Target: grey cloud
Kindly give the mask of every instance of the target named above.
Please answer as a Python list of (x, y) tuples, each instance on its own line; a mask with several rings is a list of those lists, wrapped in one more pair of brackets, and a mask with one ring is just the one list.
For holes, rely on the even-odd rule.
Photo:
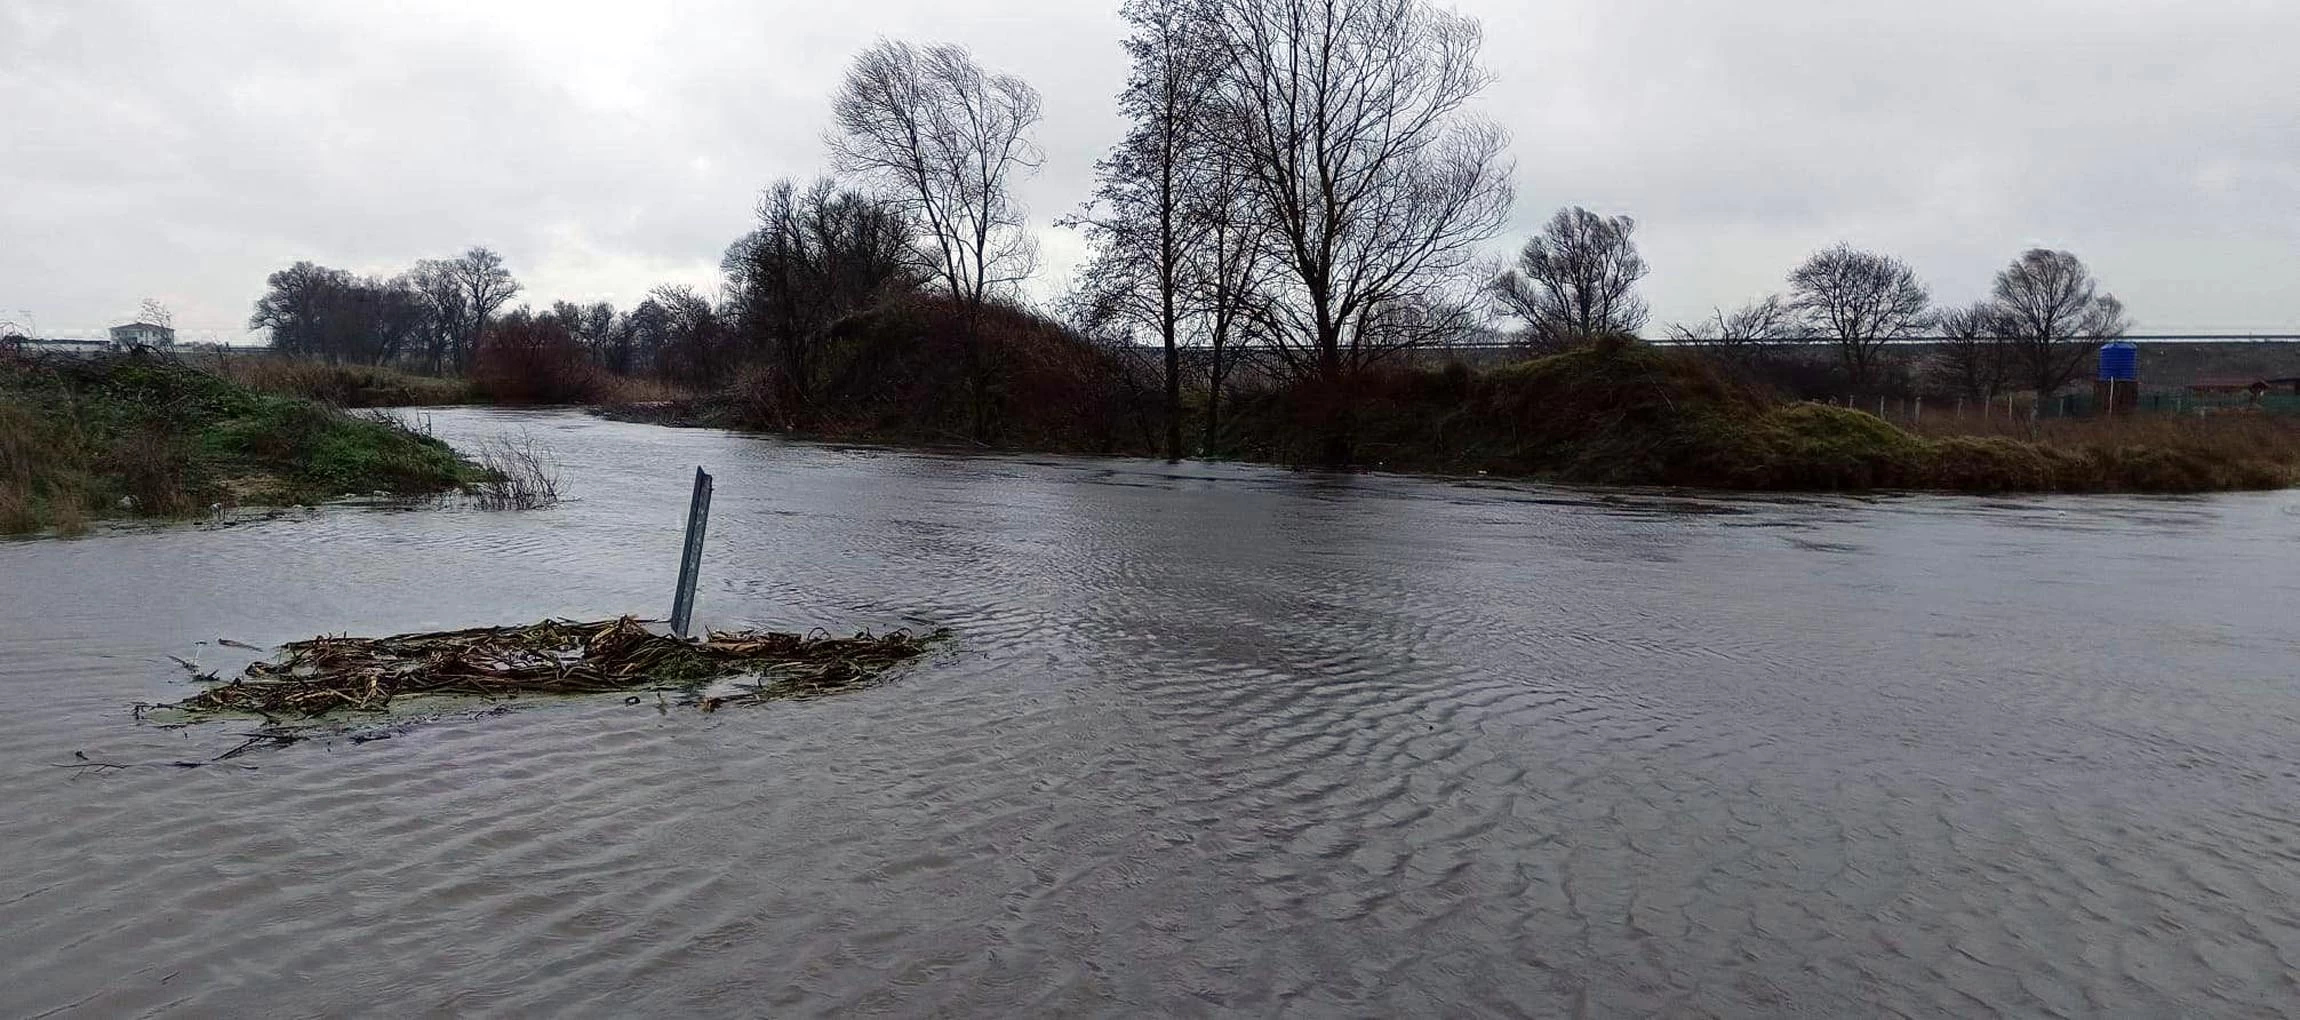
[[(551, 3), (316, 4), (269, 0), (190, 4), (117, 0), (0, 0), (0, 36), (12, 40), (0, 74), (0, 314), (33, 307), (45, 328), (98, 329), (151, 295), (169, 301), (190, 329), (237, 337), (266, 273), (300, 257), (375, 273), (482, 242), (502, 250), (536, 299), (633, 299), (658, 281), (710, 283), (720, 250), (743, 229), (758, 189), (777, 176), (818, 173), (827, 96), (850, 54), (879, 35), (968, 44), (986, 64), (1025, 75), (1046, 94), (1045, 165), (1024, 196), (1042, 223), (1072, 209), (1089, 191), (1092, 162), (1119, 132), (1111, 97), (1124, 75), (1114, 3), (1023, 0), (981, 3), (762, 4), (711, 0), (605, 7)], [(1947, 301), (1972, 296), (2018, 249), (2038, 242), (2077, 249), (2150, 328), (2300, 330), (2300, 103), (2283, 62), (2300, 47), (2300, 4), (2243, 0), (1981, 3), (1651, 0), (1462, 3), (1488, 26), (1487, 61), (1502, 77), (1482, 106), (1513, 133), (1521, 187), (1517, 237), (1569, 202), (1639, 217), (1657, 322), (1685, 318), (1771, 290), (1805, 252), (1841, 239), (1907, 256)], [(1076, 241), (1048, 226), (1046, 288), (1063, 278)]]

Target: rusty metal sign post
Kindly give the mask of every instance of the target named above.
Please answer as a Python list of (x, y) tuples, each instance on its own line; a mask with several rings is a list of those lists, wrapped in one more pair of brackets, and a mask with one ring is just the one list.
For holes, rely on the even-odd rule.
[(688, 637), (704, 540), (713, 490), (713, 478), (699, 466), (696, 470), (693, 492), (687, 519), (681, 566), (671, 619), (671, 629), (681, 638)]

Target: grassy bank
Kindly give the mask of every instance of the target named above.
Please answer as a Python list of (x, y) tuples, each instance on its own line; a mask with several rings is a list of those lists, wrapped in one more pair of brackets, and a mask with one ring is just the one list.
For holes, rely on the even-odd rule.
[(1862, 411), (1781, 400), (1721, 373), (1694, 354), (1629, 343), (1589, 348), (1487, 371), (1395, 372), (1359, 380), (1345, 402), (1309, 386), (1262, 393), (1237, 402), (1228, 441), (1249, 458), (1301, 464), (1316, 452), (1317, 424), (1347, 405), (1346, 425), (1359, 461), (1397, 469), (1454, 473), (1486, 472), (1575, 482), (1772, 490), (1930, 489), (1959, 491), (2182, 492), (2281, 488), (2300, 482), (2300, 430), (2281, 422), (2131, 421), (2087, 427), (2072, 424), (2016, 434), (1913, 434)]
[[(1787, 400), (1688, 351), (1622, 341), (1488, 370), (1376, 370), (1337, 386), (1308, 382), (1235, 393), (1227, 400), (1215, 455), (1289, 465), (1326, 463), (1337, 430), (1354, 465), (1417, 472), (1513, 476), (1579, 483), (1802, 491), (1921, 489), (1978, 492), (2186, 492), (2278, 488), (2300, 483), (2300, 425), (2264, 420), (2128, 420), (2100, 425), (2057, 423), (1998, 434), (1906, 431), (1865, 412)], [(623, 416), (669, 423), (761, 429), (822, 438), (1148, 456), (1163, 425), (1154, 388), (1102, 350), (1024, 312), (1004, 312), (987, 330), (983, 357), (999, 368), (986, 395), (989, 429), (973, 431), (960, 351), (931, 304), (914, 303), (850, 318), (829, 336), (811, 402), (795, 403), (770, 375), (752, 375), (702, 399), (628, 410)]]
[(472, 484), (481, 473), (442, 442), (385, 421), (355, 416), (305, 400), (263, 393), (153, 355), (130, 355), (84, 361), (0, 358), (0, 533), (80, 530), (93, 518), (116, 516), (170, 517), (201, 513), (214, 505), (287, 505), (370, 491), (417, 495)]

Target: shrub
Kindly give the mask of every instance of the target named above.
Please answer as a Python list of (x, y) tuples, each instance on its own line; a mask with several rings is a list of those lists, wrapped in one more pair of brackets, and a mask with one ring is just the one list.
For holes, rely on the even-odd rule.
[(602, 395), (601, 371), (591, 364), (580, 343), (555, 319), (513, 315), (491, 327), (475, 352), (472, 376), (472, 391), (488, 400), (511, 403), (564, 404), (593, 402)]
[(495, 439), (481, 444), (480, 461), (484, 476), (475, 488), (477, 504), (487, 510), (530, 510), (547, 508), (559, 502), (559, 464), (530, 437), (523, 435), (513, 439)]

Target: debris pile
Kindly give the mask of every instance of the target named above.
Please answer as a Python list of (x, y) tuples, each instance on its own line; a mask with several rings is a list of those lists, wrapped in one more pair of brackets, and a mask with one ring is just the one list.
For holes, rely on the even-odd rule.
[(717, 681), (747, 679), (721, 695), (697, 699), (707, 712), (728, 704), (825, 696), (883, 683), (890, 669), (922, 655), (943, 630), (922, 638), (907, 631), (839, 638), (824, 633), (712, 632), (700, 642), (658, 633), (634, 617), (599, 622), (549, 621), (528, 626), (487, 628), (375, 638), (322, 637), (285, 645), (277, 658), (249, 665), (242, 675), (168, 707), (194, 713), (232, 712), (265, 716), (313, 718), (341, 711), (383, 711), (399, 696), (460, 696), (500, 699), (539, 694), (590, 694), (648, 689), (700, 691)]

